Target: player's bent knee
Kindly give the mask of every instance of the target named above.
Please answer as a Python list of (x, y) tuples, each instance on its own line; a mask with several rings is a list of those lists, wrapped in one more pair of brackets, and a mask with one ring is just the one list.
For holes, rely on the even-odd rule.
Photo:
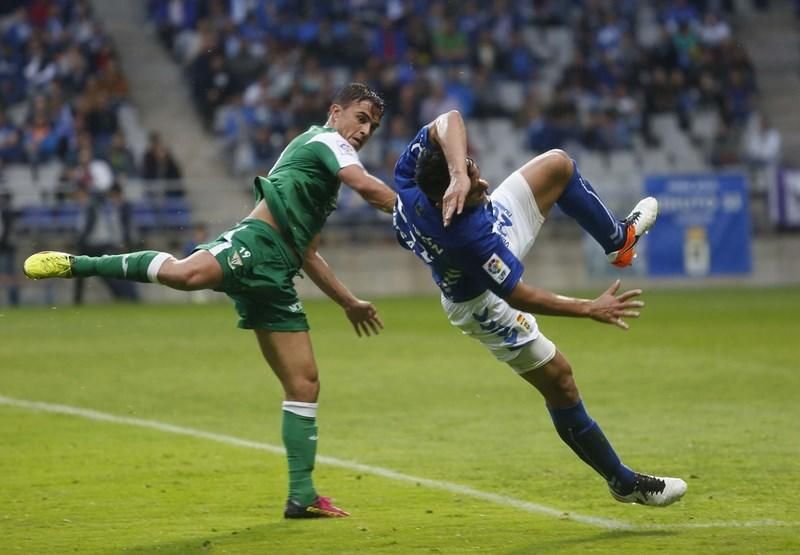
[(573, 161), (569, 154), (563, 150), (559, 149), (552, 149), (546, 152), (548, 172), (560, 182), (567, 183), (571, 177), (573, 172)]
[(547, 151), (546, 150), (545, 155), (549, 155), (560, 159), (561, 161), (570, 163), (571, 165), (572, 160), (569, 154), (565, 151), (561, 149), (551, 149)]
[(294, 376), (287, 380), (283, 383), (287, 399), (305, 402), (316, 402), (320, 389), (320, 384), (318, 375), (310, 375), (306, 376)]

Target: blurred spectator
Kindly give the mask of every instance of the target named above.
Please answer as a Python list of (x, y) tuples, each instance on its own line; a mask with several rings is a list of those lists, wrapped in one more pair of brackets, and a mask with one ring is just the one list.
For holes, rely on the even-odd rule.
[(686, 22), (681, 22), (676, 32), (673, 33), (672, 39), (679, 66), (684, 69), (690, 69), (694, 64), (699, 54), (699, 39), (690, 23)]
[(4, 164), (21, 161), (25, 155), (22, 146), (22, 139), (20, 130), (8, 119), (7, 114), (4, 110), (0, 109), (0, 170)]
[(592, 113), (588, 125), (584, 131), (581, 142), (587, 149), (605, 152), (631, 148), (632, 140), (629, 129), (624, 121), (620, 120), (612, 107), (604, 110), (598, 110)]
[(551, 149), (563, 147), (567, 139), (567, 134), (560, 122), (562, 115), (557, 106), (551, 106), (541, 113), (531, 124), (527, 130), (527, 147), (537, 153), (544, 152)]
[(384, 17), (381, 21), (380, 25), (374, 32), (370, 52), (383, 60), (392, 62), (400, 60), (404, 57), (408, 47), (405, 32), (402, 26), (398, 25), (388, 17)]
[(777, 190), (778, 173), (782, 155), (782, 138), (779, 130), (772, 125), (770, 120), (764, 113), (754, 113), (747, 125), (744, 135), (743, 142), (744, 157), (748, 170), (750, 186), (750, 207), (753, 225), (756, 230), (764, 230), (769, 228), (771, 224), (770, 209), (770, 199)]
[(668, 29), (673, 32), (679, 27), (683, 25), (689, 26), (699, 22), (700, 16), (696, 8), (687, 0), (671, 0), (667, 5), (666, 9), (663, 11), (662, 18)]
[(23, 59), (19, 54), (14, 51), (10, 44), (3, 42), (0, 46), (0, 105), (6, 106), (22, 99), (25, 93), (25, 80), (22, 67)]
[(422, 101), (419, 112), (421, 120), (425, 122), (433, 121), (438, 115), (451, 110), (461, 110), (462, 106), (454, 95), (448, 93), (443, 82), (436, 80), (431, 83), (431, 87), (429, 93)]
[[(209, 0), (149, 0), (152, 19), (159, 29), (169, 24), (178, 37), (198, 110), (206, 122), (226, 137), (234, 171), (256, 164), (255, 155), (292, 127), (303, 128), (318, 121), (326, 108), (319, 101), (343, 82), (363, 80), (385, 93), (387, 101), (387, 122), (395, 114), (403, 114), (410, 131), (445, 110), (457, 109), (474, 118), (514, 117), (517, 127), (528, 127), (528, 145), (539, 149), (582, 139), (586, 147), (602, 149), (633, 148), (635, 135), (640, 132), (651, 146), (658, 142), (651, 125), (655, 115), (674, 115), (685, 132), (697, 110), (715, 110), (732, 126), (741, 126), (751, 112), (756, 86), (752, 64), (723, 17), (734, 9), (731, 0), (661, 0), (657, 2), (592, 0), (573, 3), (550, 0), (511, 0), (444, 2), (358, 0), (323, 4), (313, 2), (285, 3)], [(243, 52), (265, 63), (264, 70), (240, 71)], [(244, 104), (252, 113), (241, 109), (238, 93), (244, 91)], [(550, 105), (541, 108), (536, 93)]]
[(745, 80), (745, 77), (741, 71), (735, 70), (730, 72), (728, 84), (723, 88), (723, 116), (729, 124), (741, 126), (745, 124), (750, 114), (752, 108), (753, 94), (753, 90)]
[(112, 137), (109, 150), (107, 154), (107, 161), (116, 179), (118, 179), (122, 176), (133, 176), (137, 174), (136, 167), (136, 163), (133, 154), (127, 144), (124, 135), (121, 131), (117, 131)]
[(736, 129), (732, 128), (723, 121), (718, 126), (714, 136), (711, 150), (710, 161), (712, 165), (715, 169), (723, 168), (738, 164), (740, 162), (741, 142), (740, 136)]
[[(399, 114), (391, 117), (388, 123), (388, 128), (383, 139), (383, 149), (384, 155), (391, 153), (398, 157), (404, 151), (408, 143), (408, 138), (411, 132), (405, 117)], [(383, 180), (387, 183), (392, 183), (393, 177), (389, 181)]]
[(744, 159), (749, 169), (751, 193), (763, 195), (774, 189), (782, 154), (782, 139), (780, 131), (773, 126), (769, 118), (761, 113), (754, 113), (747, 125), (744, 135), (743, 142)]
[(709, 11), (705, 16), (702, 24), (699, 30), (700, 41), (705, 45), (712, 48), (716, 47), (730, 39), (731, 33), (730, 27), (725, 21), (721, 20), (716, 13)]
[(505, 64), (507, 74), (513, 79), (518, 80), (529, 80), (533, 79), (537, 63), (534, 55), (526, 43), (522, 34), (520, 31), (514, 31), (511, 36), (509, 48), (505, 53), (503, 57)]
[(91, 105), (86, 116), (86, 125), (93, 138), (94, 148), (100, 155), (105, 155), (109, 147), (111, 141), (111, 137), (119, 130), (119, 124), (117, 114), (109, 96), (105, 90), (98, 89), (93, 105)]
[(129, 93), (129, 87), (127, 79), (122, 73), (120, 69), (116, 58), (110, 58), (98, 75), (98, 87), (106, 96), (111, 106), (118, 107), (128, 99)]
[(10, 192), (2, 190), (0, 194), (0, 286), (6, 291), (8, 304), (16, 307), (19, 303), (19, 297), (18, 272), (16, 264), (16, 246), (13, 240), (14, 236), (13, 229), (16, 213), (12, 207), (12, 198)]
[[(478, 118), (501, 117), (509, 117), (510, 113), (503, 106), (499, 94), (496, 81), (491, 77), (491, 73), (488, 67), (484, 66), (480, 66), (472, 75), (469, 84), (472, 94), (473, 107), (471, 111), (472, 116)], [(530, 106), (526, 102), (525, 107)]]
[[(130, 251), (133, 245), (130, 205), (125, 199), (120, 186), (115, 184), (105, 193), (91, 193), (86, 187), (79, 187), (75, 193), (80, 212), (78, 221), (76, 254), (98, 256)], [(138, 300), (138, 293), (133, 282), (101, 278), (115, 299), (134, 302)], [(85, 278), (77, 278), (74, 283), (73, 300), (77, 306), (83, 303)]]
[(498, 64), (498, 59), (499, 55), (497, 46), (492, 37), (491, 33), (485, 29), (479, 30), (477, 45), (473, 57), (474, 63), (478, 68), (487, 70), (492, 73)]
[(268, 127), (260, 126), (255, 131), (252, 142), (252, 166), (247, 173), (256, 173), (260, 175), (265, 175), (274, 163), (277, 157), (278, 153), (277, 149), (272, 142), (270, 131)]
[(156, 182), (156, 186), (161, 187), (167, 196), (178, 197), (183, 196), (182, 173), (181, 169), (168, 148), (164, 145), (160, 136), (157, 132), (151, 132), (150, 141), (145, 153), (141, 176), (144, 180)]
[(48, 115), (46, 108), (37, 106), (30, 117), (23, 130), (23, 142), (28, 161), (33, 164), (37, 164), (47, 161), (56, 153), (58, 145), (58, 136)]
[(746, 160), (751, 167), (757, 169), (770, 168), (777, 169), (781, 161), (782, 149), (782, 139), (780, 131), (772, 125), (771, 119), (761, 113), (754, 113), (745, 134), (744, 141), (744, 150)]
[(85, 145), (79, 150), (78, 155), (77, 164), (68, 168), (66, 173), (68, 181), (67, 191), (74, 191), (81, 188), (91, 194), (105, 192), (109, 190), (114, 183), (114, 175), (111, 166), (104, 160), (96, 157), (92, 148), (90, 145)]
[(29, 93), (35, 93), (46, 87), (46, 86), (56, 75), (56, 67), (54, 62), (39, 38), (35, 37), (30, 40), (28, 47), (27, 62), (24, 68), (24, 75), (28, 85)]
[(465, 63), (468, 59), (467, 36), (457, 27), (453, 18), (449, 17), (445, 17), (440, 26), (434, 27), (432, 40), (436, 59), (441, 63), (446, 64), (456, 64)]

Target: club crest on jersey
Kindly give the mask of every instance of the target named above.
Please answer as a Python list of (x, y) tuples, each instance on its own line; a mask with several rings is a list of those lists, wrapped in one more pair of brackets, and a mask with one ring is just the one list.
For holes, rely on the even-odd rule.
[(229, 256), (227, 260), (228, 265), (232, 271), (235, 267), (239, 267), (243, 266), (243, 262), (238, 252), (235, 252)]
[(499, 284), (502, 284), (511, 271), (510, 269), (497, 254), (493, 254), (482, 266), (490, 276), (493, 279)]

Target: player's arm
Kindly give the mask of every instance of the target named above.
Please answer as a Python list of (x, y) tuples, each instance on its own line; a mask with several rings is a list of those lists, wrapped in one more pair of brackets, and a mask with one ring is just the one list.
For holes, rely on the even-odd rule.
[(441, 147), (448, 164), (448, 168), (451, 178), (450, 183), (443, 196), (442, 203), (442, 210), (444, 225), (448, 226), (454, 214), (461, 214), (465, 200), (469, 193), (471, 185), (467, 170), (467, 138), (465, 125), (461, 114), (456, 110), (452, 110), (437, 117), (429, 126), (429, 139)]
[(319, 233), (312, 240), (304, 256), (302, 268), (319, 289), (343, 308), (348, 318), (351, 322), (358, 336), (376, 334), (384, 327), (377, 313), (377, 309), (371, 303), (358, 299), (349, 290), (335, 275), (333, 271), (317, 250), (320, 239)]
[(380, 179), (370, 174), (361, 166), (356, 164), (352, 164), (341, 169), (338, 173), (339, 179), (346, 185), (353, 189), (367, 202), (372, 206), (385, 212), (391, 213), (393, 209), (396, 199), (396, 193), (385, 183)]
[(587, 317), (600, 322), (612, 324), (626, 330), (630, 327), (622, 318), (635, 318), (639, 316), (639, 309), (644, 306), (644, 302), (637, 300), (632, 300), (643, 292), (639, 289), (630, 290), (617, 295), (621, 280), (616, 280), (611, 286), (597, 298), (592, 300), (569, 297), (556, 294), (544, 289), (530, 286), (519, 281), (505, 299), (512, 307), (522, 311), (543, 315), (567, 316), (576, 317)]

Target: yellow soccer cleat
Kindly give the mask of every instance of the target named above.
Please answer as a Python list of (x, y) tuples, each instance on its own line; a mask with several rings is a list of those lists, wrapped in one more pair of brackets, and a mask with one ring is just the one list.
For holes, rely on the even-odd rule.
[(36, 280), (50, 278), (68, 278), (72, 277), (72, 262), (74, 257), (70, 254), (53, 251), (41, 251), (30, 256), (25, 260), (23, 270), (25, 275), (30, 279)]

